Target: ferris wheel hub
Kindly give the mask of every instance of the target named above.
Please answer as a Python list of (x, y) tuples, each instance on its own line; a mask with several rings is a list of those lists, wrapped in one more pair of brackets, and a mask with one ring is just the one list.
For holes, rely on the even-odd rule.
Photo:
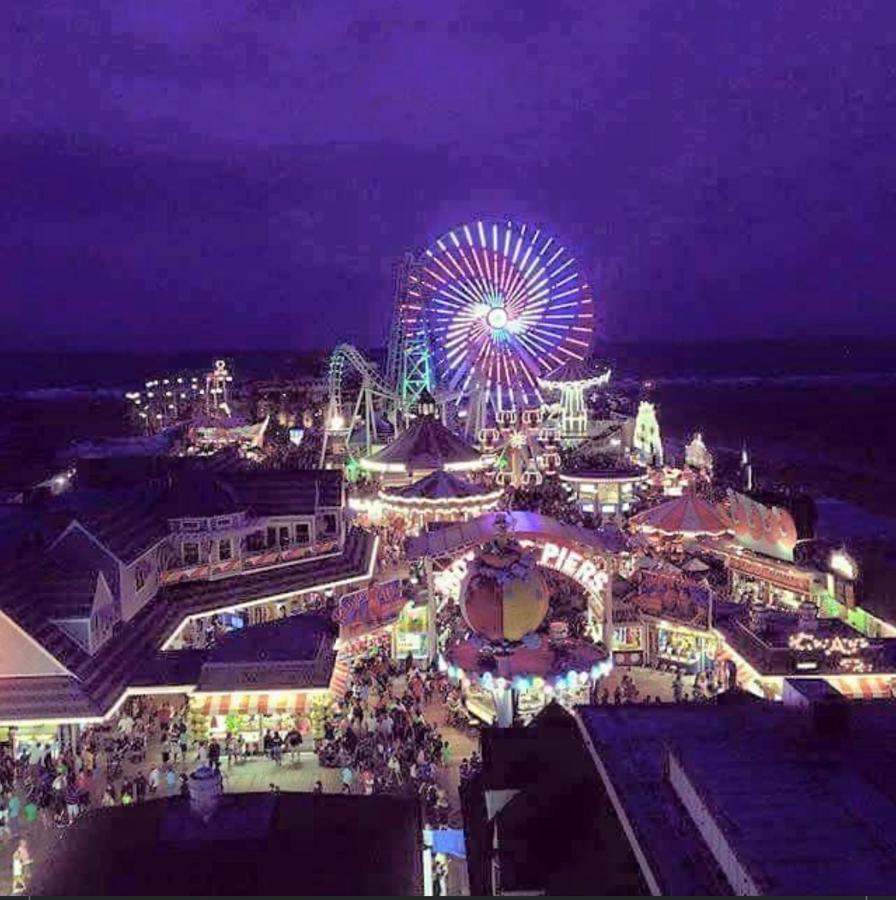
[(486, 317), (487, 323), (491, 329), (496, 330), (502, 329), (506, 327), (508, 323), (508, 316), (504, 306), (495, 306), (490, 309)]

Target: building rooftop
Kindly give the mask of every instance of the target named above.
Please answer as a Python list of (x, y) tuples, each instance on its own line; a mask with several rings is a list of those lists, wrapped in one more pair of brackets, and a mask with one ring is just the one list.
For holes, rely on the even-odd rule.
[(221, 478), (235, 497), (237, 504), (248, 507), (255, 516), (298, 515), (312, 515), (321, 507), (342, 507), (343, 478), (340, 470), (314, 470), (260, 471), (229, 473)]
[[(485, 728), (482, 732), (482, 772), (477, 781), (485, 793), (485, 815), (491, 815), (497, 835), (500, 886), (506, 891), (541, 891), (548, 895), (619, 894), (644, 894), (645, 886), (632, 853), (613, 816), (612, 808), (571, 715), (553, 702), (540, 713), (528, 728)], [(482, 822), (473, 822), (475, 804), (464, 803), (470, 840), (471, 886), (481, 890), (482, 869), (491, 865), (494, 842), (490, 831), (483, 833)]]
[[(47, 717), (67, 718), (97, 716), (107, 712), (141, 670), (189, 615), (201, 615), (275, 597), (280, 597), (330, 584), (364, 580), (371, 570), (375, 540), (369, 532), (353, 528), (348, 534), (341, 554), (218, 581), (188, 583), (166, 587), (130, 620), (122, 625), (92, 657), (50, 621), (38, 605), (27, 602), (34, 573), (34, 560), (0, 571), (0, 608), (76, 677), (71, 679), (51, 677), (0, 680), (0, 722)], [(38, 703), (32, 709), (29, 696)]]
[(382, 493), (383, 497), (390, 499), (396, 497), (407, 500), (437, 500), (478, 498), (493, 492), (493, 488), (486, 485), (476, 484), (458, 475), (442, 470), (437, 470), (408, 485), (384, 489)]
[(374, 469), (390, 469), (394, 467), (405, 469), (410, 472), (443, 468), (447, 465), (474, 464), (480, 459), (479, 453), (432, 415), (421, 415), (383, 449), (363, 461), (364, 466)]
[(580, 721), (616, 799), (617, 811), (662, 894), (731, 894), (732, 888), (666, 774), (670, 755), (676, 759), (743, 866), (760, 886), (762, 893), (815, 895), (888, 893), (896, 877), (896, 846), (890, 836), (896, 825), (896, 790), (889, 777), (896, 759), (896, 708), (890, 703), (841, 704), (849, 719), (843, 729), (823, 731), (808, 712), (734, 696), (727, 702), (708, 704), (577, 708)]
[(689, 490), (683, 495), (650, 508), (632, 517), (631, 522), (640, 528), (665, 534), (702, 535), (716, 535), (724, 533), (729, 530), (730, 526), (724, 513), (715, 506)]
[(52, 895), (208, 895), (370, 895), (389, 896), (422, 895), (422, 827), (417, 800), (406, 797), (281, 793), (277, 794), (225, 794), (208, 824), (194, 817), (186, 798), (157, 799), (128, 807), (101, 808), (84, 813), (59, 841), (35, 860), (32, 893)]
[(126, 564), (132, 563), (163, 540), (169, 533), (167, 522), (160, 514), (164, 498), (164, 491), (159, 487), (142, 486), (138, 489), (110, 494), (100, 494), (91, 498), (91, 502), (75, 512), (75, 518), (87, 531), (119, 560)]
[(96, 567), (90, 564), (71, 566), (53, 560), (42, 566), (37, 579), (30, 587), (33, 602), (40, 605), (46, 616), (51, 619), (85, 619), (90, 618), (100, 572)]

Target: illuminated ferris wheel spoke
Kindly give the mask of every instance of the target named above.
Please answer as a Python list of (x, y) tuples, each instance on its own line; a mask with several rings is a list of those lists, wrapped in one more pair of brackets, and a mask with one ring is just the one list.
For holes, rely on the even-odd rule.
[(488, 279), (483, 271), (479, 257), (474, 248), (471, 252), (479, 277), (484, 283), (488, 284), (491, 279)]
[(573, 273), (565, 277), (559, 281), (554, 285), (555, 288), (559, 288), (572, 281), (578, 278), (579, 272), (573, 272)]
[(575, 258), (571, 257), (563, 263), (558, 268), (551, 272), (550, 276), (552, 279), (556, 278), (559, 274), (575, 262)]
[(481, 251), (482, 263), (486, 279), (488, 284), (494, 286), (497, 280), (496, 276), (493, 276), (490, 270), (489, 259), (489, 254), (486, 248)]
[(474, 307), (485, 302), (485, 294), (472, 282), (459, 281), (454, 283), (449, 287), (441, 289), (441, 295), (450, 297), (466, 307), (470, 306)]
[(561, 246), (546, 262), (546, 267), (549, 268), (564, 252), (565, 248)]
[(466, 269), (469, 277), (475, 279), (476, 277), (476, 273), (473, 268), (470, 264), (466, 254), (465, 250), (462, 246), (458, 246), (458, 251), (460, 255)]
[(446, 249), (445, 256), (454, 267), (457, 275), (464, 277), (464, 271), (451, 252), (451, 251)]

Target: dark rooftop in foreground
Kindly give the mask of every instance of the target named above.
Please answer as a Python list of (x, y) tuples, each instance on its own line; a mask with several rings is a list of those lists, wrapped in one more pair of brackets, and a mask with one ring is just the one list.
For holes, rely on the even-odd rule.
[(498, 877), (501, 891), (542, 892), (548, 895), (639, 895), (647, 891), (636, 861), (617, 822), (611, 804), (580, 735), (575, 718), (555, 703), (549, 704), (528, 727), (482, 729), (482, 774), (465, 789), (465, 811), (472, 892), (484, 891), (490, 880), (497, 839)]
[[(631, 829), (662, 894), (730, 894), (738, 872), (765, 894), (889, 894), (896, 879), (896, 785), (891, 776), (896, 760), (896, 704), (886, 701), (838, 705), (843, 718), (815, 717), (812, 712), (733, 696), (729, 702), (688, 706), (579, 707), (577, 711)], [(733, 852), (719, 855), (729, 869), (726, 878), (681, 797), (691, 803), (698, 797), (704, 807)], [(678, 767), (674, 783), (668, 776), (668, 766)]]
[(35, 861), (32, 893), (43, 895), (145, 896), (160, 895), (422, 895), (422, 827), (417, 800), (403, 797), (282, 793), (278, 794), (226, 794), (207, 825), (193, 816), (188, 800), (178, 798), (155, 800), (129, 807), (104, 808), (88, 811), (45, 853)]

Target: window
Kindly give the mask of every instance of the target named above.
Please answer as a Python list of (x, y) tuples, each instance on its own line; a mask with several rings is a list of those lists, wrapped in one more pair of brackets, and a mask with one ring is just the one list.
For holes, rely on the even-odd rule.
[(302, 545), (306, 544), (310, 542), (310, 525), (307, 523), (297, 523), (295, 526), (295, 539), (297, 544)]
[(279, 544), (281, 548), (287, 548), (290, 544), (290, 530), (289, 526), (279, 526)]
[(185, 542), (182, 546), (182, 556), (184, 565), (195, 565), (199, 563), (199, 544), (196, 542)]
[(258, 531), (248, 535), (246, 539), (246, 549), (250, 552), (258, 552), (264, 550), (266, 545), (266, 536), (264, 532)]
[(274, 527), (268, 527), (266, 531), (267, 535), (267, 548), (274, 548), (277, 543), (277, 529)]
[(335, 513), (327, 513), (322, 516), (323, 528), (323, 532), (326, 534), (332, 534), (336, 532), (337, 528), (337, 518)]
[(228, 527), (232, 524), (232, 520), (229, 516), (224, 518), (219, 518), (215, 520), (215, 527), (218, 528)]
[(231, 540), (229, 539), (223, 539), (218, 542), (218, 557), (219, 561), (226, 561), (232, 559), (232, 549)]

